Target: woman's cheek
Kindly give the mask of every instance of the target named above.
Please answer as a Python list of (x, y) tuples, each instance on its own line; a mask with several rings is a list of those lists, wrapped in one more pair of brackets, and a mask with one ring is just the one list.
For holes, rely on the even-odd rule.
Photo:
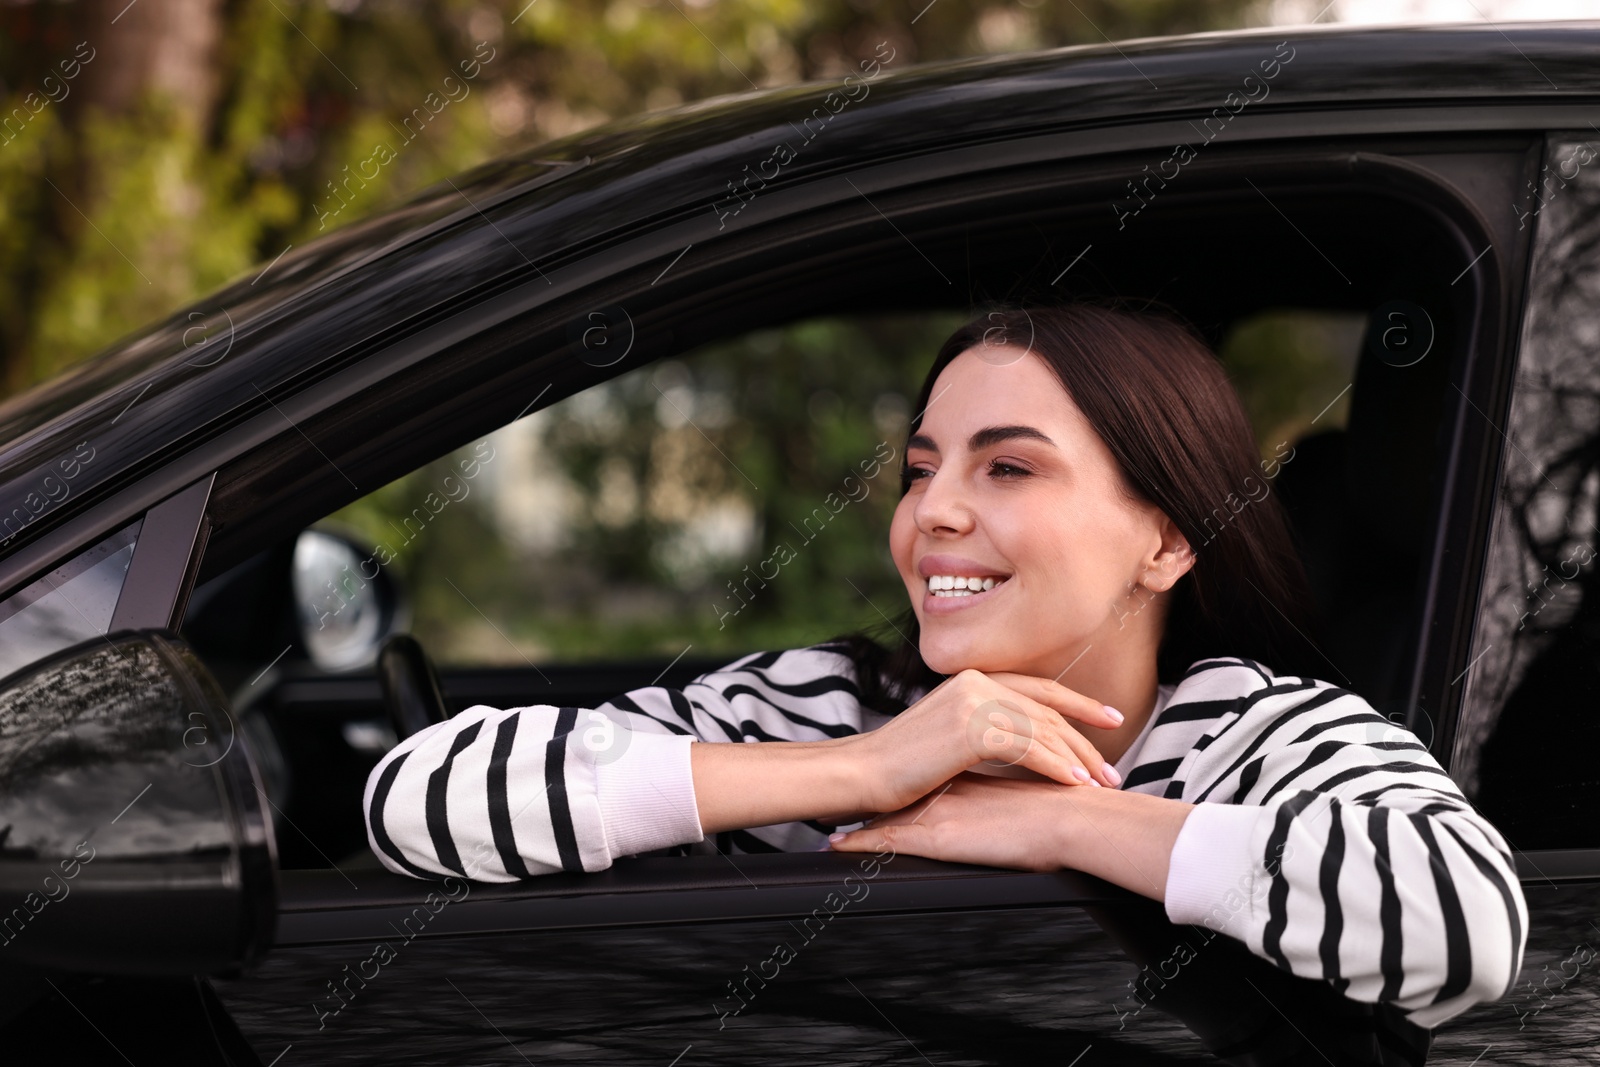
[(903, 575), (914, 576), (914, 561), (910, 556), (916, 532), (914, 518), (911, 512), (911, 501), (908, 496), (900, 502), (891, 520), (890, 545), (892, 560)]

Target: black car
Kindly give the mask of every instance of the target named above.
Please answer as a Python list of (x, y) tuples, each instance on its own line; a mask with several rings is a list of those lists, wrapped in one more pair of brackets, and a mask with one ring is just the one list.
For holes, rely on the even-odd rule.
[[(1148, 40), (909, 68), (887, 41), (848, 78), (726, 97), (620, 122), (484, 166), (307, 245), (0, 408), (0, 1041), (7, 1062), (309, 1064), (1201, 1063), (1578, 1063), (1593, 1053), (1600, 904), (1600, 715), (1600, 567), (1600, 24), (1484, 24), (1422, 28), (1283, 29)], [(1089, 291), (1148, 297), (1177, 308), (1222, 349), (1251, 330), (1267, 354), (1246, 369), (1286, 431), (1277, 480), (1329, 628), (1329, 676), (1420, 737), (1516, 849), (1532, 923), (1518, 983), (1430, 1034), (1221, 944), (1170, 981), (1158, 972), (1177, 938), (1158, 905), (1076, 872), (1021, 873), (900, 857), (735, 1018), (716, 1005), (859, 864), (847, 854), (651, 857), (506, 886), (426, 883), (385, 872), (367, 852), (359, 797), (368, 772), (394, 738), (469, 704), (591, 706), (638, 685), (683, 683), (733, 656), (447, 666), (437, 674), (400, 632), (417, 606), (363, 543), (322, 520), (425, 463), (472, 463), (471, 443), (630, 372), (809, 321), (957, 314), (990, 300), (1050, 301)], [(1316, 346), (1335, 353), (1327, 387), (1301, 389)]]

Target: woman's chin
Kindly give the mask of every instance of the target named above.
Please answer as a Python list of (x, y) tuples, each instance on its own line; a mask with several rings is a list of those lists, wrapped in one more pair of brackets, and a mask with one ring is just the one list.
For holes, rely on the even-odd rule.
[(1050, 665), (1065, 655), (1067, 660), (1075, 662), (1080, 652), (1046, 653), (1036, 649), (1029, 655), (1018, 655), (1024, 643), (1015, 638), (997, 640), (991, 635), (986, 639), (958, 639), (956, 635), (929, 634), (924, 631), (920, 636), (919, 649), (923, 662), (935, 673), (948, 677), (968, 668), (989, 674), (1005, 672), (1044, 677), (1056, 675), (1058, 670)]
[(930, 642), (925, 637), (919, 648), (925, 664), (936, 673), (947, 676), (969, 669), (990, 672), (1009, 670), (1010, 657), (998, 656), (991, 650), (975, 647), (973, 642), (959, 641), (940, 641)]

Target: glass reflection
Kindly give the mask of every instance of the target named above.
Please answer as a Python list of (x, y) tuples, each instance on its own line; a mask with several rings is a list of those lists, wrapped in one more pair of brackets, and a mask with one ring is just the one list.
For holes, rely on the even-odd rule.
[(177, 856), (228, 850), (232, 840), (213, 772), (184, 758), (191, 728), (210, 730), (215, 716), (194, 712), (169, 665), (155, 648), (138, 640), (99, 646), (72, 660), (37, 671), (0, 693), (0, 886), (9, 881), (4, 873), (69, 856), (80, 842), (89, 842), (99, 858)]
[(115, 533), (0, 603), (0, 679), (46, 656), (107, 632), (130, 563), (140, 523), (136, 522)]
[(1600, 570), (1595, 563), (1600, 522), (1600, 288), (1600, 140), (1580, 135), (1551, 137), (1540, 179), (1514, 208), (1525, 225), (1536, 226), (1526, 315), (1508, 423), (1506, 449), (1452, 774), (1517, 849), (1600, 847), (1600, 776), (1592, 757), (1600, 735)]

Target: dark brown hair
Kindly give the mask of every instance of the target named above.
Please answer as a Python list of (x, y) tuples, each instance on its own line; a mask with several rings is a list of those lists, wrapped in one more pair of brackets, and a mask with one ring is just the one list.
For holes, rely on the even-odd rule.
[[(1324, 663), (1311, 640), (1318, 624), (1307, 577), (1291, 536), (1288, 516), (1274, 493), (1255, 496), (1251, 486), (1267, 482), (1247, 415), (1221, 363), (1198, 334), (1170, 308), (1110, 300), (1043, 307), (1006, 306), (979, 314), (944, 341), (922, 383), (908, 435), (918, 433), (938, 373), (964, 350), (986, 343), (1028, 347), (1046, 363), (1115, 458), (1130, 497), (1156, 506), (1176, 524), (1196, 553), (1195, 563), (1172, 589), (1156, 664), (1160, 683), (1176, 683), (1196, 660), (1219, 656), (1252, 658), (1278, 673), (1314, 676)], [(868, 630), (845, 634), (829, 643), (852, 658), (864, 705), (892, 714), (904, 709), (916, 688), (930, 689), (945, 678), (922, 662), (916, 614), (910, 605), (887, 629), (897, 639), (886, 649)], [(910, 484), (902, 477), (902, 498)]]

